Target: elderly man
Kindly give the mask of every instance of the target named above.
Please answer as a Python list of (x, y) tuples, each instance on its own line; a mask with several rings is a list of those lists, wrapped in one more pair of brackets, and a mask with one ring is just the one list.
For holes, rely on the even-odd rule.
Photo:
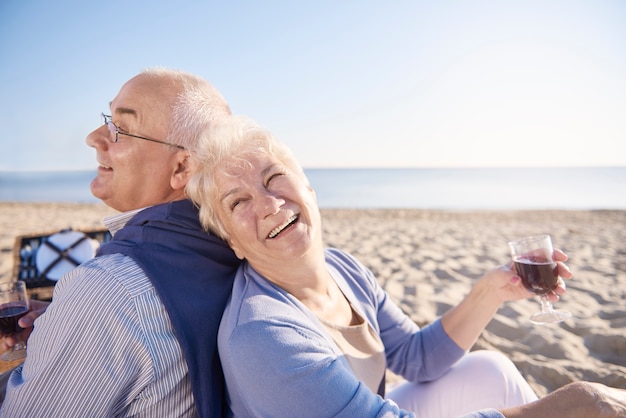
[(128, 81), (110, 104), (110, 116), (103, 114), (103, 124), (89, 135), (86, 142), (97, 152), (98, 172), (91, 185), (92, 194), (121, 213), (104, 221), (115, 237), (100, 249), (96, 257), (69, 273), (58, 282), (51, 305), (37, 320), (29, 339), (27, 360), (10, 377), (1, 414), (8, 417), (93, 417), (97, 416), (214, 417), (224, 415), (223, 377), (216, 349), (216, 334), (223, 309), (231, 290), (233, 277), (239, 261), (224, 242), (202, 231), (196, 207), (186, 198), (184, 190), (189, 178), (197, 140), (213, 121), (230, 113), (229, 107), (219, 92), (203, 79), (183, 72), (161, 69), (146, 70)]

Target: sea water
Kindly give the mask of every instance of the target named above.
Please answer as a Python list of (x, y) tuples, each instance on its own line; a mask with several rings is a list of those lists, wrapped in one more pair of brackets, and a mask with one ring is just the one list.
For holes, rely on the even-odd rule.
[(626, 209), (626, 167), (613, 168), (444, 168), (404, 169), (335, 169), (307, 170), (307, 174), (316, 193), (321, 207), (328, 208), (413, 208), (459, 210), (508, 209)]
[[(626, 209), (626, 167), (577, 167), (573, 168), (421, 168), (305, 169), (306, 173), (315, 191), (321, 208), (404, 208), (462, 210), (537, 209)], [(71, 172), (0, 172), (0, 201), (38, 202), (68, 202), (89, 203), (99, 201), (89, 192), (89, 184), (96, 175), (95, 171), (75, 171)]]

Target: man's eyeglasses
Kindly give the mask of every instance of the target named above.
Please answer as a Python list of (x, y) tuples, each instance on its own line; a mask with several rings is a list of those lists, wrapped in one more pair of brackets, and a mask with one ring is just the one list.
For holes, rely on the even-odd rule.
[(109, 136), (109, 140), (114, 143), (118, 143), (119, 135), (123, 135), (141, 139), (162, 144), (173, 146), (177, 148), (185, 150), (183, 146), (163, 141), (148, 138), (123, 132), (119, 130), (119, 129), (112, 120), (112, 116), (102, 113), (103, 123), (108, 127), (110, 135)]

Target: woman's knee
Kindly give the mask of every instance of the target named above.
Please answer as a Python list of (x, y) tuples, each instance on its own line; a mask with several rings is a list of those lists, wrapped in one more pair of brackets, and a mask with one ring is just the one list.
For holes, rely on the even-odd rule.
[(491, 375), (495, 378), (502, 376), (519, 375), (519, 371), (514, 364), (508, 357), (501, 353), (496, 351), (480, 350), (478, 351), (470, 352), (461, 361), (467, 364), (467, 367), (474, 369), (485, 377), (487, 374)]
[(536, 395), (525, 379), (512, 361), (505, 355), (499, 352), (494, 351), (480, 350), (468, 354), (466, 358), (472, 371), (479, 377), (478, 381), (485, 386), (495, 388), (501, 388), (505, 397), (510, 400), (506, 402), (509, 406), (533, 401), (537, 399)]

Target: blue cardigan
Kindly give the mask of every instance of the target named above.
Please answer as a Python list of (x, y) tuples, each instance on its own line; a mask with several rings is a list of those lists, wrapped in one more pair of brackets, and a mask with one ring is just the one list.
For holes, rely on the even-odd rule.
[[(413, 416), (410, 412), (400, 410), (394, 403), (373, 393), (355, 378), (346, 360), (316, 317), (296, 298), (263, 278), (245, 262), (237, 272), (231, 298), (225, 310), (218, 336), (218, 347), (225, 375), (230, 406), (235, 416), (258, 417), (281, 416), (316, 417), (348, 417)], [(411, 381), (420, 382), (437, 379), (466, 353), (446, 335), (439, 320), (420, 330), (388, 297), (369, 270), (352, 257), (338, 250), (330, 249), (326, 251), (326, 263), (331, 274), (347, 298), (380, 336), (384, 344), (388, 369)]]

